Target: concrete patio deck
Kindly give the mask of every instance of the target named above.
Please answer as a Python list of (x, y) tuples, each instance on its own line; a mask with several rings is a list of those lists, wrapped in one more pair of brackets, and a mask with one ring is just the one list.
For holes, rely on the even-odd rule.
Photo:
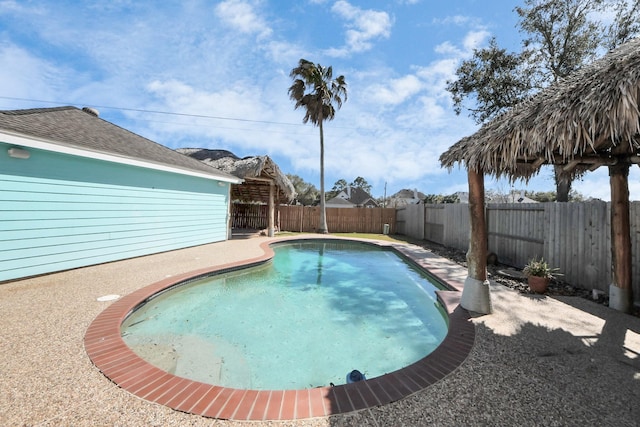
[[(498, 285), (492, 285), (494, 314), (472, 317), (476, 330), (475, 347), (459, 368), (432, 386), (391, 404), (345, 414), (294, 421), (240, 422), (211, 419), (184, 413), (137, 398), (109, 381), (90, 361), (85, 351), (83, 339), (88, 326), (111, 302), (96, 301), (98, 297), (110, 294), (127, 295), (145, 286), (179, 274), (215, 265), (229, 264), (263, 255), (260, 244), (274, 239), (259, 237), (224, 242), (0, 284), (0, 385), (0, 424), (9, 426), (34, 425), (206, 426), (263, 425), (335, 426), (508, 425), (592, 425), (635, 426), (640, 420), (640, 319), (576, 297), (556, 298), (524, 295)], [(465, 275), (464, 269), (442, 260), (447, 269)]]

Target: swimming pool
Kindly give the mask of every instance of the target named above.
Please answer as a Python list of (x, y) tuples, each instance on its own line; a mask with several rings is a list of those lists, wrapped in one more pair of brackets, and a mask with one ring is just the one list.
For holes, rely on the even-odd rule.
[(298, 389), (344, 384), (348, 373), (355, 369), (372, 378), (397, 370), (421, 359), (437, 348), (447, 334), (447, 317), (435, 293), (439, 288), (433, 280), (390, 250), (359, 242), (319, 240), (283, 243), (273, 246), (275, 255), (272, 262), (255, 267), (212, 276), (176, 287), (153, 298), (137, 309), (122, 324), (123, 340), (138, 354), (151, 363), (177, 376), (226, 387), (257, 390)]
[[(458, 306), (467, 270), (415, 245), (366, 240), (372, 244), (387, 247), (419, 266), (447, 285), (448, 289), (436, 292), (448, 315), (449, 328), (447, 336), (433, 352), (416, 362), (388, 374), (349, 384), (294, 390), (257, 390), (223, 387), (181, 377), (159, 368), (142, 358), (125, 343), (121, 335), (121, 324), (138, 308), (164, 291), (197, 279), (269, 262), (273, 256), (272, 244), (292, 240), (301, 241), (311, 236), (248, 239), (240, 245), (230, 245), (235, 250), (245, 246), (249, 253), (257, 254), (254, 247), (259, 247), (261, 255), (242, 256), (239, 252), (224, 257), (229, 261), (219, 262), (190, 271), (184, 269), (180, 263), (176, 263), (176, 274), (143, 287), (111, 303), (91, 322), (84, 336), (84, 347), (90, 360), (102, 374), (120, 388), (143, 400), (166, 406), (179, 411), (215, 418), (239, 420), (292, 420), (346, 413), (387, 404), (401, 399), (435, 384), (460, 366), (468, 356), (475, 340), (475, 328), (467, 311)], [(224, 242), (209, 245), (205, 249), (215, 255), (219, 251), (228, 250), (229, 246)], [(314, 240), (320, 238), (335, 240), (332, 236), (314, 236)]]

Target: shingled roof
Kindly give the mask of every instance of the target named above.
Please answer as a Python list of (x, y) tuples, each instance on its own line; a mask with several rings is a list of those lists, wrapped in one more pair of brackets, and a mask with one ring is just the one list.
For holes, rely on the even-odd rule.
[(203, 174), (227, 182), (240, 182), (235, 176), (218, 170), (155, 142), (136, 134), (98, 117), (95, 110), (86, 108), (82, 110), (72, 106), (0, 111), (0, 132), (36, 139), (54, 145), (78, 149), (85, 152), (105, 154), (119, 158), (135, 160), (148, 164), (172, 168), (191, 173)]

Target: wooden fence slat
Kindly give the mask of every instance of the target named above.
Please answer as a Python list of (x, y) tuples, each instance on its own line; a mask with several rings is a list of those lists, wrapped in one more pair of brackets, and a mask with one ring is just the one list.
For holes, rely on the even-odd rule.
[(245, 204), (233, 203), (231, 210), (231, 224), (232, 228), (243, 229), (267, 229), (268, 208), (267, 205), (253, 204)]
[[(389, 233), (396, 234), (396, 208), (326, 208), (327, 225), (329, 232), (342, 233), (354, 232), (363, 233), (383, 233), (385, 224), (389, 224)], [(279, 227), (280, 231), (311, 232), (315, 232), (318, 228), (320, 208), (315, 206), (278, 206), (280, 220)]]
[[(520, 268), (532, 257), (543, 257), (563, 274), (562, 279), (576, 286), (608, 292), (611, 276), (610, 203), (599, 201), (576, 203), (500, 204), (487, 204), (486, 209), (489, 251), (496, 253), (500, 262)], [(468, 204), (440, 204), (436, 205), (411, 205), (398, 210), (398, 232), (413, 238), (428, 240), (463, 250), (468, 250), (469, 234)], [(632, 254), (632, 283), (635, 302), (640, 302), (640, 202), (630, 202), (630, 211)], [(418, 215), (421, 208), (424, 216)]]

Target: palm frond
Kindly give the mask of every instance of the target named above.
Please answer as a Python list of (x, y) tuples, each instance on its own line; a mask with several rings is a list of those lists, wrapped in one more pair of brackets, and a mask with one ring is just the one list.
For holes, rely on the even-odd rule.
[(347, 97), (347, 92), (345, 79), (342, 75), (333, 80), (333, 70), (331, 66), (327, 67), (313, 63), (304, 59), (300, 59), (297, 67), (291, 70), (290, 76), (294, 81), (288, 92), (289, 96), (295, 103), (294, 109), (305, 108), (303, 123), (311, 122), (315, 125), (319, 125), (320, 121), (331, 120), (335, 117), (336, 108), (340, 109)]

